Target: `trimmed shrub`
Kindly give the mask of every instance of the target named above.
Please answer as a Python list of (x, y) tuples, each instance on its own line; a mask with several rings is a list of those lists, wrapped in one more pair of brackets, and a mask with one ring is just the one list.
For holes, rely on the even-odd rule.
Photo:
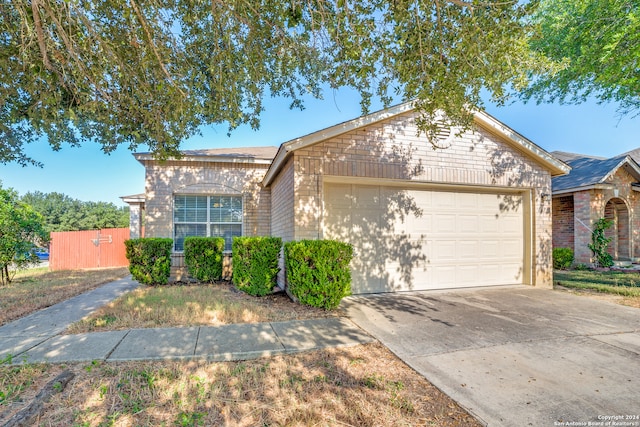
[(234, 237), (232, 244), (232, 258), (233, 272), (232, 276), (234, 285), (243, 291), (251, 295), (258, 296), (263, 296), (272, 292), (273, 288), (276, 284), (277, 273), (279, 272), (278, 262), (282, 245), (282, 239), (277, 237)]
[(352, 246), (346, 243), (330, 240), (304, 240), (287, 242), (284, 247), (287, 282), (289, 290), (294, 297), (304, 304), (329, 310), (337, 307), (342, 298), (351, 294), (351, 273), (349, 265), (353, 254)]
[(125, 240), (126, 256), (130, 263), (129, 270), (135, 280), (146, 285), (166, 285), (170, 276), (171, 260), (171, 251), (173, 244), (173, 240), (169, 238), (139, 238), (137, 239)]
[(570, 248), (554, 248), (552, 252), (553, 264), (554, 269), (566, 269), (570, 268), (574, 260), (574, 251)]
[(221, 237), (197, 237), (192, 236), (184, 238), (184, 250), (185, 264), (190, 275), (199, 281), (204, 282), (210, 282), (221, 279), (223, 268), (223, 253), (225, 245), (225, 240)]

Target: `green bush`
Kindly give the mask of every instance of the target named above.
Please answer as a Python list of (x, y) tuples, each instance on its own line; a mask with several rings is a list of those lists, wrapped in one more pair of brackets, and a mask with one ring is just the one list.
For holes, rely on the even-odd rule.
[(351, 294), (351, 274), (349, 265), (353, 254), (352, 246), (346, 243), (329, 240), (304, 240), (285, 243), (285, 260), (288, 288), (292, 295), (304, 304), (327, 309), (333, 309), (338, 306), (342, 298)]
[(142, 284), (151, 285), (167, 285), (170, 274), (171, 262), (171, 251), (173, 244), (173, 240), (169, 238), (139, 238), (125, 241), (126, 252), (126, 256), (130, 263), (129, 270), (135, 280)]
[(276, 284), (277, 273), (279, 272), (278, 262), (281, 248), (282, 248), (282, 239), (275, 237), (234, 237), (232, 242), (233, 282), (238, 288), (251, 295), (258, 296), (263, 296), (272, 292), (273, 288)]
[(184, 238), (184, 254), (185, 264), (190, 275), (199, 281), (204, 282), (210, 282), (221, 279), (223, 270), (223, 252), (225, 245), (225, 240), (221, 237), (197, 237), (192, 236)]
[(566, 269), (570, 268), (574, 260), (574, 251), (570, 248), (554, 248), (552, 254), (553, 261), (553, 265), (554, 269)]

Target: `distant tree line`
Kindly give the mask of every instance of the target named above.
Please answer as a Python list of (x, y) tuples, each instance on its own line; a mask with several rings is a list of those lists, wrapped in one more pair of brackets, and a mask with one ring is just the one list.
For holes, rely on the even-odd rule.
[(121, 228), (129, 226), (129, 207), (119, 207), (112, 203), (105, 202), (81, 201), (57, 192), (47, 193), (36, 191), (27, 193), (21, 197), (21, 201), (30, 206), (44, 218), (44, 227), (47, 232), (89, 230), (107, 228)]

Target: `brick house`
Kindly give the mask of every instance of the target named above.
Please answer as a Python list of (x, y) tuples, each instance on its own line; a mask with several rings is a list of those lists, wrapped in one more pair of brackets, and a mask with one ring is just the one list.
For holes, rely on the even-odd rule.
[(640, 256), (640, 167), (637, 161), (640, 157), (640, 149), (611, 158), (604, 158), (572, 153), (556, 152), (551, 153), (571, 166), (571, 173), (552, 179), (553, 247), (568, 247), (574, 250), (575, 263), (592, 264), (592, 254), (588, 247), (591, 242), (592, 231), (596, 222), (603, 217), (613, 221), (613, 226), (605, 233), (612, 239), (608, 249), (615, 261), (637, 261)]
[[(543, 287), (551, 287), (551, 177), (568, 173), (568, 166), (484, 112), (475, 113), (474, 129), (462, 134), (444, 126), (437, 142), (438, 149), (424, 136), (418, 136), (412, 103), (405, 103), (286, 142), (278, 147), (262, 147), (185, 151), (183, 158), (160, 163), (148, 154), (134, 154), (146, 169), (145, 194), (129, 199), (145, 209), (146, 237), (173, 237), (175, 244), (172, 264), (178, 271), (182, 265), (182, 241), (186, 235), (222, 235), (230, 248), (231, 237), (238, 235), (271, 235), (281, 237), (284, 241), (329, 238), (350, 242), (355, 246), (352, 264), (353, 294), (492, 285), (525, 284)], [(281, 270), (278, 285), (285, 288), (285, 274)]]

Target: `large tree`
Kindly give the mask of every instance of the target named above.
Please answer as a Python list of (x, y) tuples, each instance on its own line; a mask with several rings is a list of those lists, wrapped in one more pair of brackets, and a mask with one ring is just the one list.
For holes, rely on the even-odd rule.
[(526, 99), (534, 98), (539, 101), (577, 103), (592, 97), (604, 102), (611, 101), (618, 103), (622, 113), (640, 114), (640, 2), (636, 0), (543, 0), (533, 19), (540, 30), (530, 43), (534, 50), (562, 64), (561, 68), (542, 74), (524, 93)]
[(20, 201), (16, 192), (11, 189), (3, 189), (0, 184), (0, 286), (10, 283), (17, 269), (23, 268), (32, 263), (37, 262), (38, 258), (32, 251), (33, 247), (45, 244), (48, 240), (48, 234), (44, 229), (42, 216), (36, 212), (28, 205)]
[(49, 232), (58, 231), (92, 230), (96, 229), (129, 227), (129, 207), (121, 208), (112, 203), (103, 202), (81, 201), (57, 192), (45, 193), (39, 191), (29, 192), (22, 196), (21, 200), (43, 216), (45, 229)]
[(230, 130), (246, 122), (257, 129), (264, 96), (288, 96), (292, 107), (303, 108), (302, 99), (308, 95), (322, 97), (321, 87), (351, 87), (359, 91), (364, 112), (374, 96), (387, 104), (393, 100), (419, 99), (417, 106), (424, 114), (423, 129), (432, 137), (438, 130), (432, 120), (440, 109), (455, 123), (470, 124), (470, 107), (482, 107), (482, 90), (488, 90), (494, 101), (503, 102), (509, 90), (525, 87), (531, 75), (550, 68), (550, 64), (527, 46), (531, 25), (527, 18), (536, 1), (436, 0), (167, 0), (72, 0), (18, 0), (2, 2), (0, 13), (0, 162), (36, 163), (25, 152), (25, 145), (44, 136), (55, 150), (65, 143), (74, 145), (86, 141), (98, 141), (107, 153), (122, 143), (133, 149), (143, 142), (160, 158), (176, 155), (181, 140), (197, 132), (202, 125), (228, 123)]

